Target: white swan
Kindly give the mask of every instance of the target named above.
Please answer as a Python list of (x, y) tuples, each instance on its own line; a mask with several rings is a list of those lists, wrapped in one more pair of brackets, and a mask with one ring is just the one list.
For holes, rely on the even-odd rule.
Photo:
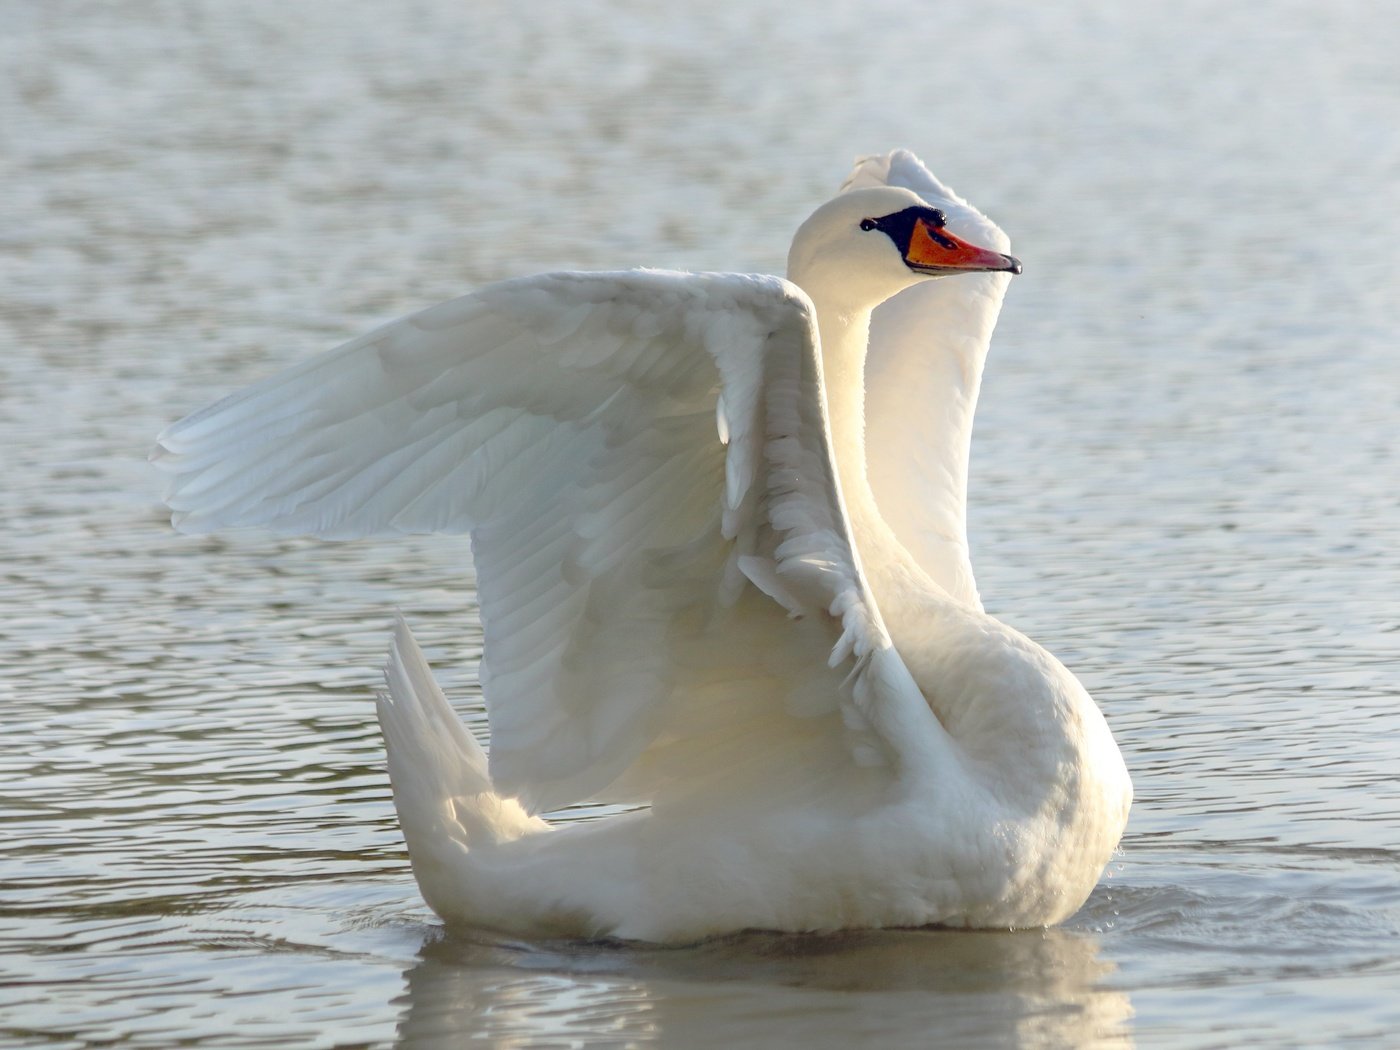
[[(1131, 799), (1129, 777), (1103, 717), (1076, 679), (1042, 648), (981, 611), (966, 554), (963, 515), (967, 442), (983, 356), (1013, 258), (951, 235), (956, 223), (1005, 248), (1001, 231), (935, 181), (910, 154), (899, 153), (858, 166), (851, 188), (817, 210), (795, 234), (786, 281), (766, 276), (648, 272), (551, 274), (500, 283), (394, 323), (198, 412), (164, 431), (153, 458), (172, 475), (167, 500), (187, 532), (246, 524), (339, 538), (395, 531), (471, 533), (487, 652), (481, 675), (492, 730), (491, 762), (448, 707), (406, 625), (398, 625), (379, 708), (398, 813), (423, 897), (444, 920), (515, 932), (680, 942), (747, 927), (793, 930), (936, 924), (1018, 928), (1060, 922), (1084, 902), (1121, 836)], [(879, 323), (870, 382), (876, 460), (867, 467), (864, 374), (872, 309), (928, 277), (983, 272), (962, 292), (893, 305)], [(553, 827), (534, 814), (587, 798), (650, 803), (647, 809)]]

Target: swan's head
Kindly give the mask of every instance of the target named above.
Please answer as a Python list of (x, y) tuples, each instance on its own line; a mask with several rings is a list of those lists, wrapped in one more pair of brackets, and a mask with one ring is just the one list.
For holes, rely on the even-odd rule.
[(797, 231), (789, 255), (788, 276), (814, 298), (873, 306), (921, 280), (966, 272), (1021, 272), (1021, 263), (1013, 257), (969, 243), (946, 231), (946, 216), (907, 189), (885, 186), (847, 191), (818, 208)]

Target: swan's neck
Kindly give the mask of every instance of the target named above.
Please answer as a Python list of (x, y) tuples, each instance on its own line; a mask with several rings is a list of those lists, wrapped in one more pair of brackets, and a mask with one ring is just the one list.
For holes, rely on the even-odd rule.
[[(967, 347), (932, 348), (921, 343), (907, 347), (908, 333), (895, 333), (895, 351), (902, 361), (912, 354), (919, 365), (914, 375), (883, 375), (873, 387), (867, 383), (866, 368), (874, 306), (843, 305), (839, 296), (825, 300), (814, 297), (821, 342), (825, 388), (833, 448), (842, 493), (860, 555), (878, 593), (881, 562), (923, 577), (958, 602), (981, 609), (968, 549), (966, 523), (968, 465), (972, 424), (980, 386), (982, 355), (956, 352)], [(874, 464), (867, 454), (867, 438), (877, 430), (875, 447), (882, 453)], [(867, 420), (870, 398), (882, 418)], [(925, 342), (929, 337), (920, 325), (914, 335)]]
[[(856, 551), (877, 604), (897, 618), (912, 590), (921, 593), (934, 586), (882, 514), (872, 488), (866, 451), (866, 402), (865, 369), (873, 307), (824, 306), (818, 303), (817, 316), (821, 345), (824, 383), (834, 461)], [(893, 635), (899, 632), (886, 618)]]
[(967, 487), (971, 437), (990, 329), (980, 296), (963, 298), (949, 293), (958, 290), (935, 281), (912, 290), (874, 315), (871, 338), (881, 349), (867, 366), (865, 411), (869, 481), (882, 516), (917, 562), (954, 598), (980, 609), (967, 540)]
[(916, 549), (915, 554), (922, 561), (939, 557), (945, 561), (958, 563), (948, 567), (948, 572), (957, 578), (958, 586), (949, 588), (956, 598), (981, 606), (972, 575), (967, 536), (967, 489), (972, 427), (980, 389), (981, 369), (968, 370), (960, 359), (946, 354), (938, 363), (929, 362), (928, 368), (945, 368), (947, 372), (939, 401), (924, 408), (933, 415), (923, 434), (928, 450), (937, 454), (936, 469), (926, 469), (922, 478), (922, 496), (928, 502), (918, 540), (929, 548), (926, 556)]
[[(865, 372), (872, 309), (845, 308), (816, 301), (828, 414), (834, 458), (858, 556), (890, 637), (935, 714), (969, 760), (968, 768), (996, 790), (1003, 805), (1037, 811), (1061, 782), (1066, 768), (1082, 766), (1084, 754), (1108, 753), (1112, 746), (1102, 719), (1080, 685), (1048, 653), (981, 613), (974, 595), (970, 603), (927, 574), (882, 515), (870, 482), (866, 457)], [(961, 517), (965, 507), (966, 446), (980, 375), (964, 374), (958, 405), (949, 408), (942, 432), (948, 439), (947, 463), (955, 466), (942, 487), (944, 521), (962, 538)], [(1083, 789), (1091, 795), (1098, 788), (1091, 783)]]
[(817, 316), (822, 351), (823, 373), (832, 443), (842, 493), (858, 545), (869, 538), (872, 529), (883, 525), (871, 487), (866, 460), (865, 409), (865, 368), (872, 309), (859, 307), (824, 306), (818, 303)]

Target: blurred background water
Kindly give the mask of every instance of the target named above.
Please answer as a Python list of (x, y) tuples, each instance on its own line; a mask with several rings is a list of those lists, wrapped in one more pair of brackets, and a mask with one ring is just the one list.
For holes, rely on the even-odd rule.
[[(616, 0), (337, 2), (0, 0), (0, 1041), (16, 1046), (682, 1046), (1390, 1046), (1400, 1022), (1400, 514), (1396, 445), (1400, 405), (1400, 10), (1385, 0), (1036, 4), (885, 0), (796, 9), (780, 0), (714, 0), (701, 6)], [(1059, 654), (1101, 702), (1133, 768), (1138, 800), (1122, 852), (1083, 912), (1061, 929), (1008, 935), (923, 931), (802, 938), (747, 935), (680, 951), (448, 939), (418, 898), (394, 820), (370, 698), (394, 607), (409, 614), (466, 718), (481, 719), (474, 677), (479, 645), (465, 541), (437, 538), (337, 545), (239, 534), (196, 540), (171, 533), (145, 455), (159, 427), (210, 399), (385, 320), (498, 278), (560, 267), (662, 266), (780, 272), (792, 229), (840, 183), (854, 155), (909, 146), (1009, 231), (1027, 272), (1013, 283), (990, 361), (974, 446), (972, 542), (987, 606)]]

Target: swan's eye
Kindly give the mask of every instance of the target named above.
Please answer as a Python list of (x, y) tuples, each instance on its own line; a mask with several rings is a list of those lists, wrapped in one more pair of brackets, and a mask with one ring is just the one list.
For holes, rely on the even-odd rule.
[(860, 230), (867, 232), (878, 228), (878, 224), (877, 220), (869, 218), (861, 219), (860, 226)]
[(932, 214), (929, 220), (934, 226), (941, 228), (947, 225), (947, 215), (939, 209), (932, 209)]

